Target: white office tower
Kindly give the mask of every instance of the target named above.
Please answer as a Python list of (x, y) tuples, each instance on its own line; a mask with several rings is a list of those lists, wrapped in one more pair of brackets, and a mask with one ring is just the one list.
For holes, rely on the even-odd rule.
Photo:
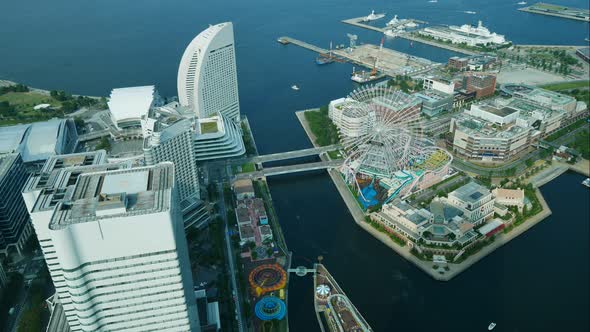
[(183, 106), (191, 108), (199, 118), (206, 118), (214, 115), (218, 112), (235, 122), (239, 122), (240, 116), (237, 75), (235, 55), (233, 27), (231, 21), (210, 26), (193, 39), (184, 52), (180, 63), (177, 82), (179, 102)]
[[(72, 331), (81, 331), (77, 318), (74, 312), (74, 306), (68, 292), (63, 274), (50, 236), (49, 225), (55, 206), (66, 198), (72, 190), (78, 176), (82, 173), (129, 167), (129, 164), (107, 164), (105, 150), (101, 151), (55, 156), (49, 158), (39, 172), (34, 174), (27, 180), (22, 194), (30, 216), (31, 221), (47, 264), (48, 269), (56, 290), (52, 304), (57, 309), (52, 311), (49, 327), (61, 324), (57, 323), (62, 319), (59, 315), (64, 315)], [(47, 331), (66, 331), (62, 328)]]
[(168, 162), (153, 166), (82, 174), (78, 178), (76, 184), (68, 193), (68, 199), (57, 204), (49, 225), (49, 232), (79, 324), (81, 331), (124, 331), (128, 332), (171, 331), (200, 331), (187, 247), (180, 208), (174, 183), (174, 165)]
[(156, 122), (153, 133), (144, 139), (143, 151), (146, 165), (154, 165), (166, 161), (174, 162), (175, 167), (175, 173), (176, 185), (181, 200), (194, 195), (200, 199), (198, 173), (195, 161), (195, 156), (193, 142), (193, 122), (189, 119), (182, 119), (167, 127), (163, 127), (162, 123)]

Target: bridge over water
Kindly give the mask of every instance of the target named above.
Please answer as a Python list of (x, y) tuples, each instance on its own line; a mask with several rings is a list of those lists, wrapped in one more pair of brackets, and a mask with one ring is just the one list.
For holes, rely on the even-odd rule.
[(237, 177), (238, 179), (243, 178), (256, 178), (295, 173), (318, 170), (336, 168), (342, 165), (343, 161), (342, 159), (338, 159), (340, 160), (335, 160), (316, 162), (293, 165), (273, 167), (265, 168), (261, 170), (252, 172), (238, 174)]

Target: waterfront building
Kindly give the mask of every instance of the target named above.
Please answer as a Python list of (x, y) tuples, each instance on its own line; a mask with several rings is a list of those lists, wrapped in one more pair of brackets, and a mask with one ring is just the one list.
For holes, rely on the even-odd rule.
[(428, 89), (412, 94), (417, 98), (422, 101), (422, 113), (430, 117), (437, 116), (443, 112), (452, 110), (454, 98), (453, 94), (445, 93), (435, 89)]
[(359, 137), (367, 134), (370, 127), (373, 116), (373, 114), (356, 112), (353, 107), (347, 107), (350, 105), (354, 105), (354, 101), (347, 98), (340, 98), (330, 102), (328, 108), (328, 115), (329, 117), (339, 130), (341, 136), (346, 137)]
[(231, 21), (210, 26), (194, 38), (185, 50), (180, 63), (177, 82), (178, 94), (180, 105), (189, 108), (200, 118), (206, 118), (220, 113), (231, 121), (240, 122), (240, 113), (233, 27)]
[(490, 237), (499, 232), (505, 227), (505, 225), (503, 221), (499, 219), (494, 219), (488, 222), (477, 230), (480, 234), (486, 237)]
[(141, 128), (144, 136), (153, 130), (153, 120), (148, 119), (149, 112), (155, 107), (162, 105), (162, 100), (154, 86), (140, 86), (136, 87), (118, 88), (111, 91), (110, 97), (108, 102), (109, 112), (112, 122), (118, 130), (133, 129), (137, 129)]
[(242, 200), (248, 198), (253, 198), (255, 197), (255, 193), (253, 185), (252, 180), (248, 179), (238, 179), (233, 182), (233, 190), (236, 196), (237, 201), (238, 200)]
[(496, 77), (494, 74), (469, 72), (464, 75), (463, 80), (463, 87), (466, 91), (471, 92), (475, 92), (475, 98), (479, 99), (487, 97), (494, 95), (496, 87)]
[(148, 136), (144, 138), (143, 146), (145, 165), (154, 165), (166, 161), (174, 162), (175, 179), (180, 199), (183, 200), (191, 196), (200, 197), (200, 191), (197, 167), (195, 162), (196, 158), (193, 142), (193, 122), (189, 119), (182, 119), (166, 127), (160, 122), (155, 123), (153, 132)]
[(492, 217), (494, 212), (494, 198), (491, 192), (485, 187), (474, 182), (470, 182), (451, 192), (445, 200), (448, 203), (462, 210), (464, 214), (464, 218), (476, 226), (481, 224)]
[(448, 41), (457, 44), (465, 44), (469, 46), (491, 45), (496, 46), (501, 46), (509, 43), (504, 36), (496, 33), (492, 33), (489, 29), (483, 26), (482, 21), (478, 21), (478, 25), (475, 27), (469, 24), (465, 24), (461, 26), (431, 26), (418, 31), (419, 34), (439, 40)]
[(423, 88), (426, 90), (436, 90), (443, 93), (452, 95), (454, 92), (455, 84), (451, 81), (445, 80), (440, 78), (436, 78), (431, 76), (429, 77), (424, 78), (423, 83)]
[(129, 331), (200, 331), (187, 247), (174, 180), (174, 165), (168, 162), (152, 166), (129, 169), (104, 171), (82, 174), (69, 192), (67, 200), (57, 203), (49, 224), (49, 232), (57, 257), (57, 261), (62, 269), (66, 287), (74, 305), (74, 313), (78, 320), (80, 331), (114, 330)]
[(227, 158), (241, 156), (246, 152), (244, 143), (242, 139), (242, 132), (239, 123), (232, 121), (219, 112), (217, 115), (206, 118), (202, 118), (196, 119), (194, 139), (193, 141), (195, 152), (195, 157), (197, 162), (223, 158)]
[(429, 224), (433, 222), (433, 215), (427, 210), (422, 208), (418, 209), (413, 207), (404, 201), (397, 200), (391, 203), (383, 205), (382, 210), (374, 215), (374, 219), (376, 219), (388, 228), (397, 232), (416, 243), (422, 236), (422, 233), (427, 229)]
[(52, 119), (47, 121), (4, 127), (0, 127), (0, 154), (13, 153), (20, 153), (22, 159), (25, 164), (33, 164), (42, 163), (48, 158), (55, 155), (70, 153), (74, 151), (76, 147), (78, 137), (75, 125), (73, 119)]
[(496, 188), (492, 190), (492, 193), (495, 198), (496, 203), (506, 206), (515, 206), (519, 209), (523, 208), (525, 204), (525, 195), (524, 190), (520, 189), (512, 189)]
[(493, 56), (487, 55), (476, 55), (468, 58), (467, 69), (471, 71), (484, 71), (492, 69), (498, 62), (498, 58)]
[(11, 252), (20, 253), (30, 236), (32, 231), (29, 222), (29, 217), (25, 203), (20, 194), (27, 180), (27, 174), (21, 158), (17, 152), (12, 154), (0, 155), (0, 254), (8, 255)]

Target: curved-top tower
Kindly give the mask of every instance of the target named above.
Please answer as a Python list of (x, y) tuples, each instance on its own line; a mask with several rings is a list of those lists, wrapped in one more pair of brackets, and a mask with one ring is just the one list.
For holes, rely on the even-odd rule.
[(180, 63), (177, 82), (179, 102), (183, 106), (189, 107), (202, 119), (213, 115), (218, 112), (235, 121), (239, 121), (240, 115), (237, 76), (234, 43), (233, 26), (231, 21), (210, 26), (194, 38), (185, 50)]

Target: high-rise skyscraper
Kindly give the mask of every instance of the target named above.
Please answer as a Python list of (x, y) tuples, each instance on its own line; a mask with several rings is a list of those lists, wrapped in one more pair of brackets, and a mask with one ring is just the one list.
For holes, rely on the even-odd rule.
[(23, 161), (18, 153), (12, 153), (14, 154), (0, 155), (0, 253), (7, 254), (9, 250), (20, 252), (32, 231), (29, 222), (29, 218), (25, 204), (20, 194), (27, 179), (27, 174), (23, 165)]
[(199, 324), (187, 247), (179, 202), (174, 184), (174, 165), (168, 162), (152, 166), (128, 169), (111, 170), (81, 174), (73, 187), (68, 189), (68, 198), (57, 204), (48, 227), (58, 262), (62, 270), (66, 287), (74, 307), (81, 331), (199, 331)]
[(185, 50), (180, 63), (177, 82), (179, 102), (183, 106), (191, 108), (199, 118), (205, 118), (215, 115), (218, 111), (224, 116), (234, 121), (239, 121), (240, 113), (236, 64), (235, 55), (233, 27), (231, 21), (210, 26), (194, 38)]
[[(58, 155), (49, 158), (40, 171), (32, 175), (27, 181), (22, 194), (43, 254), (56, 291), (53, 301), (58, 309), (54, 310), (52, 315), (61, 314), (65, 315), (68, 323), (72, 331), (82, 331), (75, 313), (74, 306), (65, 283), (63, 272), (59, 264), (48, 227), (55, 207), (58, 203), (68, 198), (79, 175), (88, 172), (118, 169), (131, 167), (127, 164), (107, 164), (105, 150), (93, 152), (89, 152), (67, 155)], [(60, 320), (60, 318), (52, 316), (52, 320)]]
[(159, 122), (156, 122), (154, 130), (152, 134), (144, 139), (144, 143), (143, 148), (145, 161), (147, 165), (154, 165), (161, 162), (168, 161), (173, 162), (175, 166), (175, 177), (179, 195), (181, 200), (194, 195), (200, 199), (199, 181), (194, 151), (193, 138), (194, 133), (193, 122), (189, 119), (182, 119), (167, 127), (163, 127)]

